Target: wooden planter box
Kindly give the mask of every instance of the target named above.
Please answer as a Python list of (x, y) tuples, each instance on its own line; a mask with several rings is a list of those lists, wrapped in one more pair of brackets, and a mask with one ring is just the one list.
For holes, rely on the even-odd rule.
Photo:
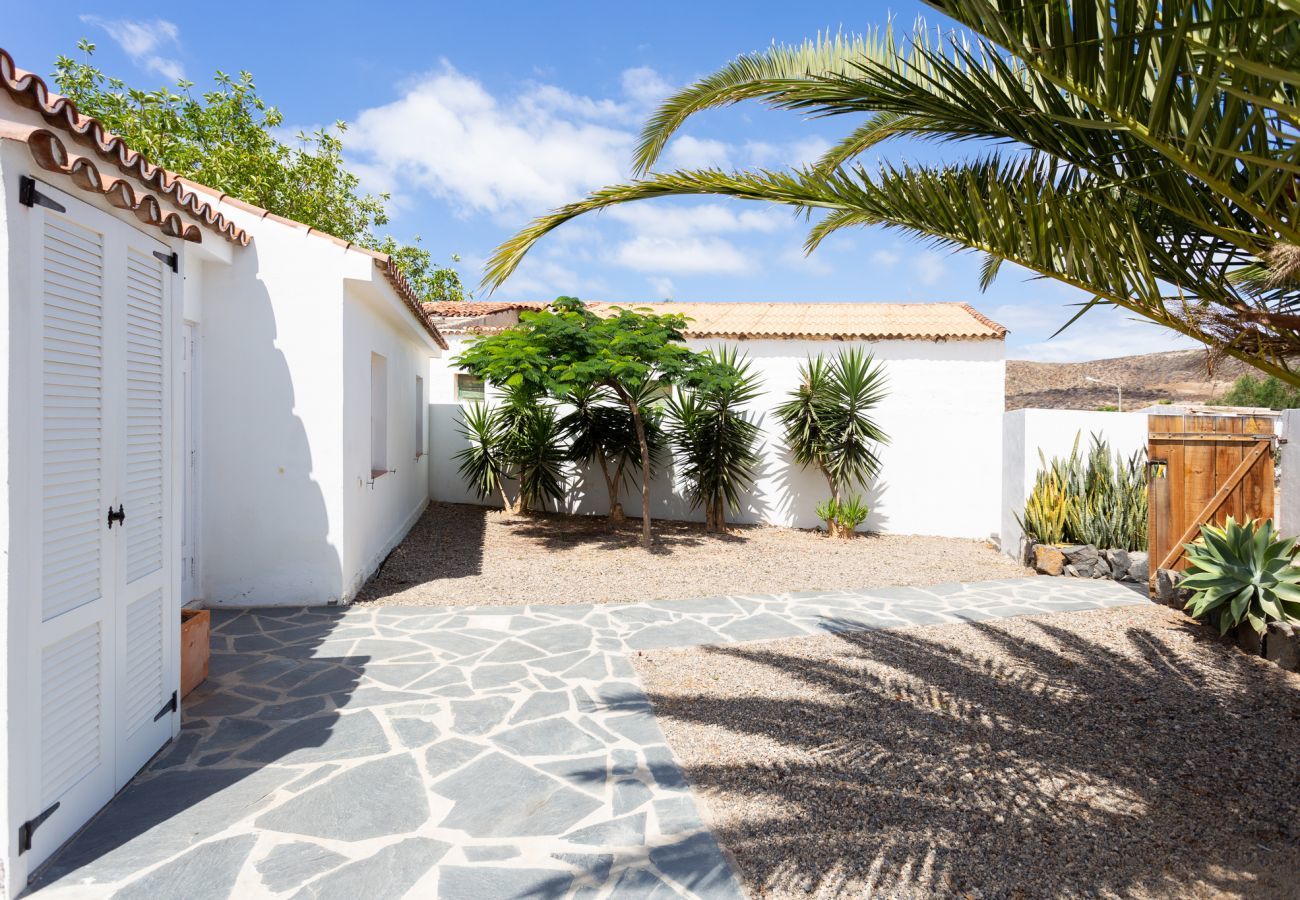
[(183, 609), (181, 626), (180, 681), (182, 698), (187, 695), (207, 678), (208, 674), (210, 647), (210, 612), (205, 609)]

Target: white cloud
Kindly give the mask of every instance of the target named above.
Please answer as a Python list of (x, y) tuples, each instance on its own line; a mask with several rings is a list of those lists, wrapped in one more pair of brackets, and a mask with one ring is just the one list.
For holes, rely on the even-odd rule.
[(606, 213), (609, 218), (627, 224), (637, 233), (659, 236), (675, 236), (747, 232), (771, 233), (781, 228), (788, 219), (787, 215), (769, 207), (740, 208), (720, 203), (706, 203), (689, 205), (632, 204), (610, 208)]
[(173, 82), (185, 78), (182, 63), (177, 58), (161, 55), (164, 48), (180, 48), (179, 29), (174, 23), (163, 19), (148, 21), (138, 21), (123, 19), (106, 19), (91, 15), (82, 15), (81, 22), (103, 28), (136, 65), (147, 71), (159, 74)]
[(672, 140), (667, 146), (662, 162), (656, 167), (661, 170), (700, 168), (715, 168), (730, 169), (734, 167), (731, 158), (731, 147), (721, 140), (695, 138), (689, 135), (683, 135)]
[(667, 236), (641, 235), (619, 245), (611, 257), (616, 264), (639, 271), (689, 273), (739, 274), (752, 272), (755, 268), (750, 259), (731, 243), (721, 238), (695, 237), (676, 238)]
[(674, 298), (674, 285), (671, 279), (663, 276), (653, 276), (647, 279), (656, 298), (657, 299), (670, 300)]
[(673, 88), (655, 69), (648, 67), (638, 67), (623, 71), (621, 78), (623, 93), (634, 103), (643, 108), (656, 105), (672, 93)]
[(891, 268), (897, 264), (901, 258), (899, 253), (895, 250), (881, 249), (872, 252), (869, 257), (870, 262), (874, 265), (886, 268)]
[[(1182, 349), (1194, 349), (1202, 345), (1173, 331), (1136, 318), (1124, 311), (1108, 308), (1097, 308), (1087, 313), (1058, 336), (1007, 348), (1009, 358), (1056, 362), (1092, 360)], [(1037, 314), (1036, 305), (1000, 307), (993, 318), (1012, 329), (1013, 341), (1016, 331), (1012, 322), (1018, 318), (1012, 311), (1018, 308), (1025, 310), (1021, 315), (1022, 327), (1031, 328), (1030, 322), (1046, 319), (1050, 333), (1066, 323), (1077, 312), (1077, 308), (1046, 305), (1042, 315)]]
[(594, 188), (624, 178), (634, 139), (631, 132), (603, 122), (622, 116), (618, 104), (574, 95), (554, 86), (532, 85), (520, 95), (502, 102), (480, 84), (444, 60), (440, 68), (413, 81), (398, 100), (362, 112), (349, 132), (349, 150), (358, 156), (370, 183), (398, 194), (415, 188), (444, 199), (461, 212), (485, 212), (517, 219), (521, 215), (533, 215), (575, 199)]
[(908, 256), (908, 262), (913, 276), (919, 284), (928, 287), (932, 287), (940, 283), (947, 272), (945, 261), (941, 254), (931, 251), (918, 251)]

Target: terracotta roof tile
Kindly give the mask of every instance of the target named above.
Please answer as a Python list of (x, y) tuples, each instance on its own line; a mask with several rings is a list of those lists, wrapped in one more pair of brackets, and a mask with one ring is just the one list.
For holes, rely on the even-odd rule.
[(0, 47), (0, 84), (17, 103), (40, 113), (50, 125), (70, 135), (77, 142), (90, 148), (98, 157), (155, 193), (137, 193), (126, 180), (104, 175), (90, 159), (71, 153), (51, 131), (3, 121), (0, 125), (11, 139), (25, 141), (41, 167), (69, 175), (80, 188), (104, 194), (112, 204), (133, 211), (141, 221), (162, 228), (166, 233), (198, 242), (200, 234), (177, 223), (176, 215), (162, 213), (158, 194), (182, 210), (187, 217), (245, 247), (252, 237), (215, 209), (213, 204), (229, 203), (243, 210), (329, 240), (346, 249), (359, 251), (374, 258), (375, 264), (411, 312), (440, 347), (448, 349), (446, 341), (424, 311), (419, 297), (388, 255), (369, 250), (245, 202), (156, 166), (132, 149), (97, 120), (79, 113), (71, 100), (51, 92), (40, 77), (17, 67), (9, 53)]
[[(649, 309), (659, 314), (676, 313), (689, 318), (684, 334), (693, 338), (722, 337), (741, 339), (828, 339), (855, 340), (920, 339), (929, 340), (962, 339), (1003, 339), (1008, 330), (962, 302), (908, 303), (679, 302), (639, 303), (589, 302), (589, 306), (598, 313), (609, 314), (614, 308)], [(538, 309), (546, 304), (538, 302), (466, 302), (451, 304), (425, 304), (433, 315), (450, 319), (489, 315), (514, 309)]]
[[(160, 196), (179, 208), (187, 217), (232, 242), (248, 245), (249, 235), (191, 191), (186, 190), (177, 176), (151, 163), (110, 132), (97, 120), (80, 114), (70, 100), (51, 92), (39, 76), (18, 68), (9, 54), (0, 48), (0, 85), (18, 104), (40, 113), (51, 126), (71, 136), (74, 141), (89, 148), (98, 159), (148, 189), (140, 197), (145, 206), (158, 205)], [(124, 181), (104, 172), (89, 159), (69, 151), (53, 133), (44, 129), (34, 129), (24, 137), (19, 133), (25, 126), (10, 122), (8, 129), (10, 139), (26, 141), (41, 167), (72, 176), (74, 169), (81, 177), (77, 186), (110, 196), (104, 186), (108, 186), (124, 198)], [(175, 235), (197, 242), (201, 237), (195, 232)], [(141, 208), (138, 204), (130, 208), (138, 213)], [(146, 218), (147, 224), (159, 224)]]

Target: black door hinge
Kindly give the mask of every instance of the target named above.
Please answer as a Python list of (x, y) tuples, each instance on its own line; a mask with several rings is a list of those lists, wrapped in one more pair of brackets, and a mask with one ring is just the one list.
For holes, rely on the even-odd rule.
[(173, 272), (178, 272), (179, 262), (178, 252), (167, 253), (160, 251), (153, 251), (153, 255), (167, 266), (171, 268)]
[(115, 521), (120, 524), (124, 524), (125, 518), (124, 505), (120, 504), (118, 508), (115, 512), (110, 505), (107, 516), (107, 522), (109, 530), (111, 530)]
[(19, 176), (19, 200), (20, 204), (29, 208), (38, 205), (49, 208), (61, 213), (66, 213), (66, 209), (63, 205), (40, 193), (37, 189), (37, 182), (33, 178), (26, 176)]
[(159, 720), (169, 713), (173, 713), (177, 711), (178, 707), (178, 693), (174, 690), (169, 700), (155, 716), (153, 720), (155, 722)]
[(60, 806), (59, 801), (55, 803), (35, 817), (23, 823), (18, 829), (18, 851), (20, 855), (32, 849), (32, 837), (37, 828), (47, 820)]

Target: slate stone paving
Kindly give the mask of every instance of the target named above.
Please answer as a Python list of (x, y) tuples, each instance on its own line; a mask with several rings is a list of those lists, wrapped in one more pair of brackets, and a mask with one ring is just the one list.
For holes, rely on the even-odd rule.
[(1107, 580), (1032, 578), (949, 586), (706, 598), (621, 605), (446, 609), (377, 607), (215, 611), (210, 679), (185, 701), (183, 732), (43, 871), (35, 893), (42, 897), (246, 898), (467, 898), (742, 897), (739, 882), (703, 822), (626, 654), (640, 649), (769, 639), (846, 630), (967, 621), (1146, 602), (1141, 595)]

